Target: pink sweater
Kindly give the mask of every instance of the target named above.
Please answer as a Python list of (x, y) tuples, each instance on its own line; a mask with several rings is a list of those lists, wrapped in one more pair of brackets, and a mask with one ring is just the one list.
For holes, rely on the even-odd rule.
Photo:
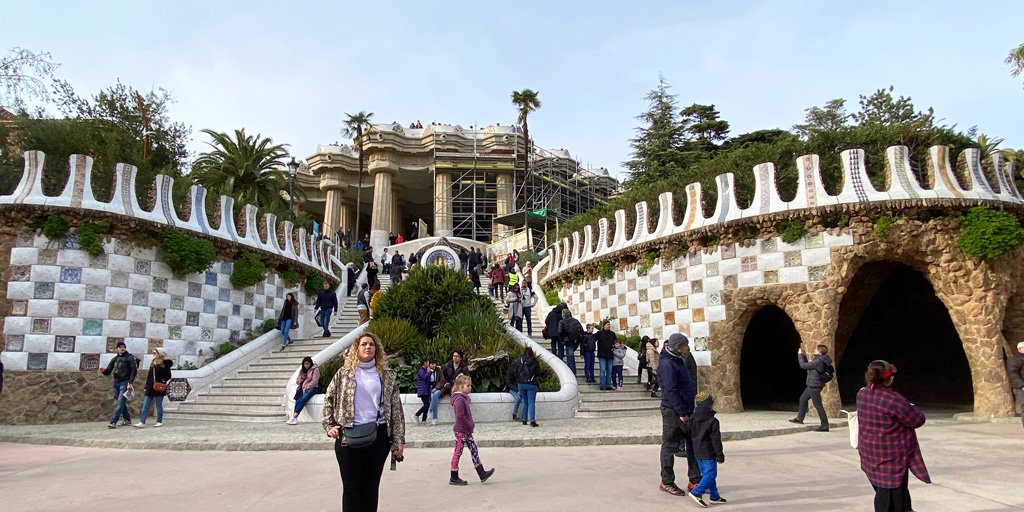
[(312, 367), (304, 373), (301, 370), (296, 380), (296, 384), (300, 386), (303, 392), (318, 386), (319, 378), (319, 366), (313, 363)]

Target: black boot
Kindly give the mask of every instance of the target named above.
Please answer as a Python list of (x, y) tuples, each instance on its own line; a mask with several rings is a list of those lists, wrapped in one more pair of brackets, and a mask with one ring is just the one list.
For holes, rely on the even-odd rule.
[(481, 482), (485, 482), (494, 474), (495, 470), (494, 468), (485, 471), (482, 465), (474, 467), (478, 474)]
[(463, 486), (468, 485), (468, 482), (459, 478), (459, 473), (456, 469), (455, 471), (451, 471), (450, 485), (454, 485)]

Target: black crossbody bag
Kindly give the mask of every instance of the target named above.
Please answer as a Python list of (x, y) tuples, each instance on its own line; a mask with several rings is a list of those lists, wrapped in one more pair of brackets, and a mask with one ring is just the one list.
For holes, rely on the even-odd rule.
[(343, 428), (346, 445), (353, 449), (364, 449), (373, 445), (377, 439), (378, 423), (380, 419), (384, 392), (383, 379), (381, 379), (381, 392), (379, 404), (377, 411), (377, 421), (370, 423)]

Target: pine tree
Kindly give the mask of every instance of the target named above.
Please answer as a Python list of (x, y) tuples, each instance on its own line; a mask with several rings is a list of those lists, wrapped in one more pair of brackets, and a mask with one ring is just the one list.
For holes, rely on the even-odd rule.
[(635, 117), (643, 122), (643, 126), (636, 128), (637, 136), (630, 141), (633, 148), (633, 158), (623, 164), (630, 171), (630, 176), (626, 183), (627, 188), (647, 186), (670, 177), (683, 170), (684, 157), (680, 149), (685, 137), (685, 132), (677, 117), (676, 96), (668, 92), (669, 86), (663, 76), (659, 74), (659, 83), (657, 88), (649, 92), (645, 98), (649, 101), (650, 106), (649, 110)]

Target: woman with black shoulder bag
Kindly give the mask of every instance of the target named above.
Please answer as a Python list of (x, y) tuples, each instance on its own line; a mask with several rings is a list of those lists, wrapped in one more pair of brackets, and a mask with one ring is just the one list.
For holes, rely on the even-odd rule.
[(404, 460), (405, 424), (396, 372), (388, 367), (382, 344), (376, 335), (367, 332), (359, 336), (354, 346), (349, 349), (344, 364), (333, 377), (326, 391), (321, 423), (329, 437), (336, 439), (335, 452), (343, 484), (342, 512), (377, 511), (379, 487), (385, 461), (391, 452), (391, 469), (396, 470), (396, 463)]

